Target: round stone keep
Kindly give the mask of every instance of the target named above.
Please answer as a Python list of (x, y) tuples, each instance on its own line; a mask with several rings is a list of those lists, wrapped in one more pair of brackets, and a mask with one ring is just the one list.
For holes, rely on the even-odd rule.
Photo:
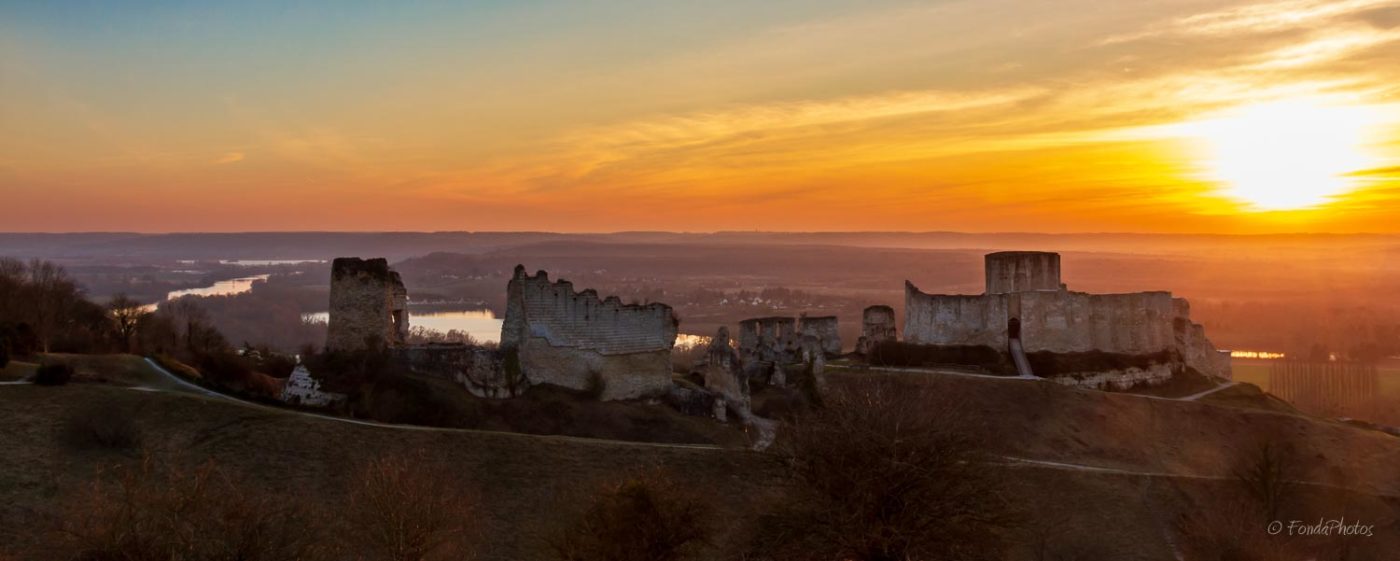
[(1060, 277), (1060, 254), (1051, 252), (999, 252), (985, 255), (986, 294), (1001, 294), (1038, 291), (1057, 291), (1063, 288)]

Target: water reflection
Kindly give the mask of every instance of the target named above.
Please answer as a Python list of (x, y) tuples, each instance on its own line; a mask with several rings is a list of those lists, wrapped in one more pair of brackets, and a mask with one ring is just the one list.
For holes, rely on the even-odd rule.
[[(494, 316), (490, 310), (438, 311), (414, 312), (410, 309), (409, 325), (414, 328), (420, 327), (445, 334), (453, 330), (467, 333), (478, 343), (499, 342), (503, 320)], [(305, 321), (323, 323), (328, 322), (328, 311), (302, 315)]]
[(231, 260), (219, 260), (220, 264), (224, 265), (245, 267), (260, 266), (297, 265), (306, 264), (321, 264), (327, 262), (324, 260), (254, 260), (235, 259)]
[(240, 294), (250, 291), (254, 282), (265, 281), (270, 277), (269, 273), (252, 276), (219, 281), (210, 286), (180, 290), (169, 292), (166, 298), (167, 301), (174, 300), (187, 295), (202, 296), (220, 296)]
[[(209, 286), (172, 291), (168, 293), (164, 301), (171, 301), (182, 297), (191, 295), (200, 297), (234, 295), (249, 292), (254, 283), (267, 280), (270, 276), (268, 273), (246, 277), (219, 281)], [(154, 303), (143, 306), (143, 310), (147, 312), (155, 312), (159, 307), (161, 303)]]

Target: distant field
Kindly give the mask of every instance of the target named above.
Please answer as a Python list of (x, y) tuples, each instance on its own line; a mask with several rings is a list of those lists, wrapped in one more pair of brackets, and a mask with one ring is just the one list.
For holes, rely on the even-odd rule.
[[(1264, 360), (1234, 359), (1231, 365), (1234, 380), (1256, 385), (1265, 391), (1269, 391), (1269, 373), (1274, 363)], [(1378, 367), (1380, 394), (1382, 398), (1400, 399), (1400, 364), (1389, 362)]]

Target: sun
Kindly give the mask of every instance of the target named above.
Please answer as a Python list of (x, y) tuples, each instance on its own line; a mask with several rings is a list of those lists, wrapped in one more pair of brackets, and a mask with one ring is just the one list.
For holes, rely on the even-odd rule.
[(1288, 100), (1242, 107), (1208, 119), (1180, 125), (1177, 129), (1198, 140), (1205, 153), (1203, 164), (1205, 179), (1219, 184), (1224, 195), (1244, 203), (1249, 210), (1262, 211), (1296, 210), (1323, 206), (1357, 187), (1348, 174), (1375, 166), (1378, 160), (1367, 148), (1368, 135), (1377, 120), (1374, 110), (1364, 106), (1330, 105), (1314, 100)]

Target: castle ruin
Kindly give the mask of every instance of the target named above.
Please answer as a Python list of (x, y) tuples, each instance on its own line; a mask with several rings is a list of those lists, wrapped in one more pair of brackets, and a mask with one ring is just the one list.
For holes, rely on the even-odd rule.
[(894, 309), (887, 305), (872, 305), (863, 310), (861, 336), (857, 343), (856, 352), (863, 355), (868, 354), (881, 343), (888, 341), (895, 341), (897, 337), (896, 321)]
[(361, 350), (377, 345), (391, 347), (402, 345), (407, 339), (409, 331), (409, 319), (407, 309), (408, 293), (398, 273), (390, 269), (386, 259), (337, 258), (333, 261), (330, 292), (328, 332), (326, 346), (328, 350), (339, 351)]
[[(1134, 363), (1134, 367), (1111, 372), (1073, 371), (1080, 385), (1095, 387), (1161, 383), (1186, 367), (1208, 376), (1227, 378), (1231, 375), (1228, 357), (1217, 351), (1205, 337), (1203, 328), (1189, 319), (1189, 303), (1164, 291), (1117, 294), (1093, 294), (1070, 291), (1060, 280), (1060, 255), (1043, 252), (1005, 252), (986, 255), (986, 293), (979, 295), (940, 295), (924, 293), (906, 280), (905, 342), (933, 346), (980, 346), (1006, 352), (1017, 342), (1031, 358), (1094, 354), (1120, 358), (1119, 363)], [(1041, 375), (1057, 375), (1069, 372), (1035, 373)]]
[(677, 335), (678, 321), (670, 306), (658, 303), (625, 305), (614, 295), (601, 300), (593, 289), (575, 292), (572, 284), (565, 280), (551, 282), (544, 270), (531, 277), (522, 266), (517, 266), (507, 288), (507, 303), (500, 344), (502, 352), (515, 355), (521, 371), (530, 384), (551, 384), (573, 389), (597, 392), (600, 400), (628, 399), (665, 393), (671, 385), (671, 351)]
[(839, 325), (837, 316), (809, 316), (803, 313), (798, 322), (798, 331), (805, 337), (814, 337), (822, 352), (828, 356), (839, 356), (842, 352), (842, 344), (839, 333)]

